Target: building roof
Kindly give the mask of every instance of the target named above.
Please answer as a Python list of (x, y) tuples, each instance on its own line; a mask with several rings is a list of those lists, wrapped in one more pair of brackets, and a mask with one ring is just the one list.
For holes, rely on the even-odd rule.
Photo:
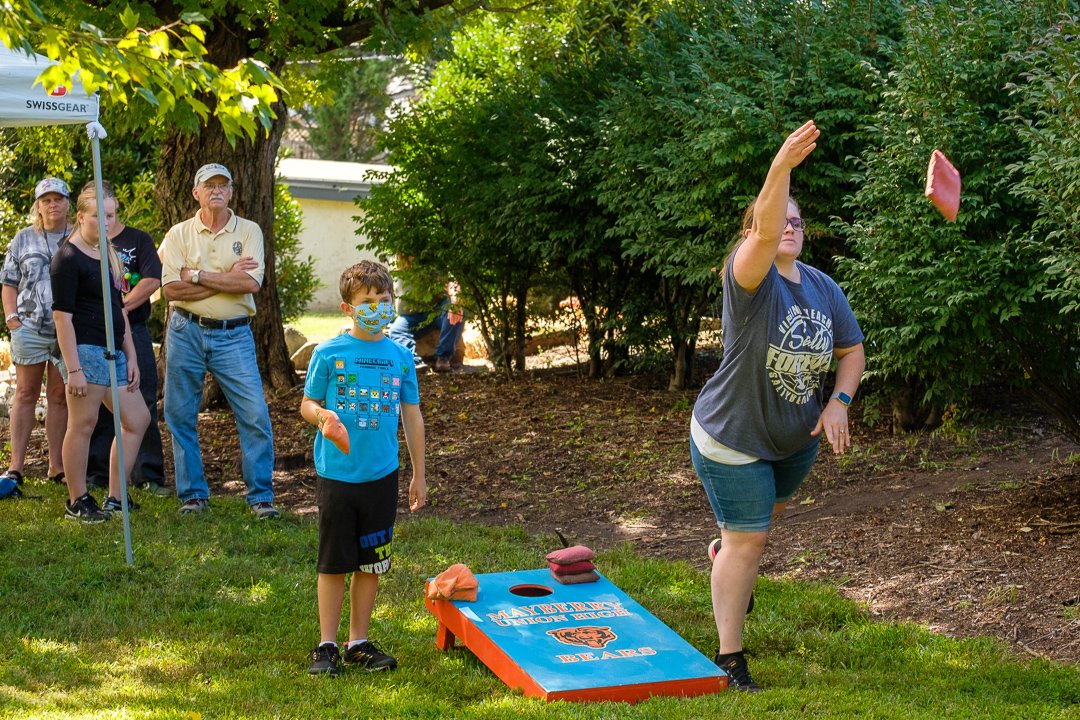
[(368, 177), (369, 172), (388, 172), (393, 170), (393, 166), (388, 165), (291, 158), (279, 160), (277, 173), (288, 186), (293, 197), (351, 202), (358, 196), (368, 197), (372, 184), (378, 184), (379, 180), (371, 181)]

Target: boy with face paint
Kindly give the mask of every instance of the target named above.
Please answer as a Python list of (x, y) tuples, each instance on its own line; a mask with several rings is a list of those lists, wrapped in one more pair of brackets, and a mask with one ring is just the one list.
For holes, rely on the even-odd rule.
[[(320, 428), (340, 422), (349, 434), (347, 454), (321, 433), (316, 435), (314, 450), (317, 474), (317, 504), (319, 511), (319, 540), (317, 589), (321, 642), (310, 654), (309, 674), (337, 675), (340, 661), (371, 670), (395, 669), (397, 661), (369, 641), (369, 628), (380, 575), (390, 570), (391, 544), (398, 500), (398, 423), (403, 426), (413, 471), (408, 493), (410, 511), (416, 511), (426, 503), (424, 423), (420, 410), (416, 371), (412, 354), (382, 333), (395, 317), (392, 277), (383, 265), (365, 260), (345, 270), (340, 279), (341, 309), (353, 321), (351, 331), (316, 346), (309, 365), (300, 412), (304, 420)], [(346, 575), (351, 573), (349, 639), (343, 653), (338, 649), (337, 640)]]

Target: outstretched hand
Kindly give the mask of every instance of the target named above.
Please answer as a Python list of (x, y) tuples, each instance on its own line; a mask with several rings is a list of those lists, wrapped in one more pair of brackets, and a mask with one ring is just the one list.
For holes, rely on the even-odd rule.
[(789, 135), (774, 158), (773, 167), (790, 170), (798, 166), (816, 147), (816, 141), (820, 134), (813, 120), (810, 120)]

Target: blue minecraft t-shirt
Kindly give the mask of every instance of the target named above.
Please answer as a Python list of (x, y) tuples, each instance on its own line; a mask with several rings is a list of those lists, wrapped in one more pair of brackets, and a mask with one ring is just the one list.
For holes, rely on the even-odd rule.
[(318, 345), (313, 352), (305, 384), (305, 396), (322, 401), (325, 407), (335, 411), (348, 431), (350, 440), (350, 454), (344, 454), (320, 433), (316, 434), (314, 453), (317, 473), (323, 477), (343, 482), (362, 483), (380, 479), (397, 468), (399, 452), (398, 433), (401, 403), (419, 404), (419, 394), (414, 361), (410, 352), (388, 338), (373, 342), (343, 334)]

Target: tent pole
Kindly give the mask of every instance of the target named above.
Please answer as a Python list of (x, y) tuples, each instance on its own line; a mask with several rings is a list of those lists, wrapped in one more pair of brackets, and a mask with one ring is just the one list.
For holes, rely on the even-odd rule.
[(105, 222), (104, 201), (99, 139), (92, 131), (90, 135), (92, 148), (99, 233), (99, 248), (101, 272), (102, 293), (104, 308), (111, 398), (113, 410), (115, 445), (120, 477), (120, 499), (122, 510), (126, 560), (129, 565), (133, 565), (133, 558), (129, 514), (126, 469), (123, 451), (122, 430), (116, 365), (113, 318), (111, 302), (110, 269), (108, 246), (109, 242)]

